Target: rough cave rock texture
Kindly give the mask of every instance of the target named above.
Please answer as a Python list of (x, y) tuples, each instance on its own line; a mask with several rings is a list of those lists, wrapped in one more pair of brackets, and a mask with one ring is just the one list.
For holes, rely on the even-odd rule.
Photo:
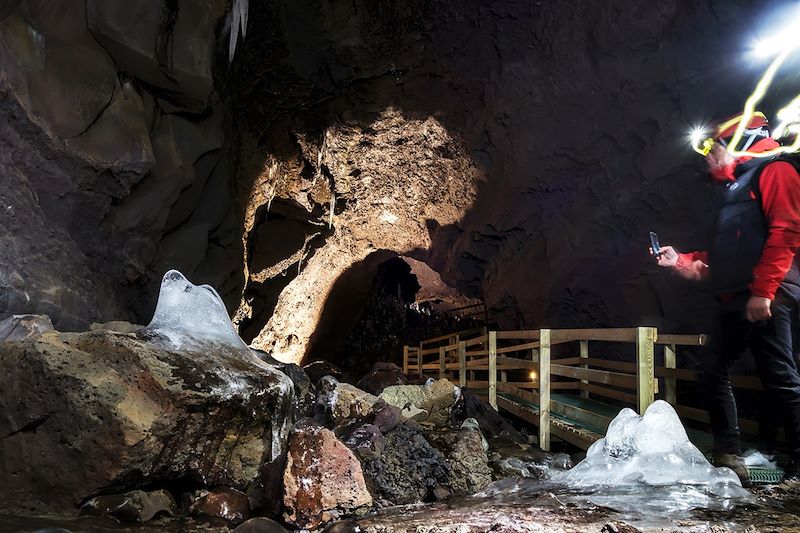
[(428, 264), (462, 295), (484, 299), (500, 327), (655, 325), (678, 332), (704, 329), (698, 317), (711, 300), (654, 268), (647, 254), (647, 231), (658, 231), (663, 242), (685, 250), (705, 247), (710, 191), (694, 153), (686, 147), (684, 134), (689, 124), (739, 108), (757, 75), (745, 68), (725, 68), (741, 40), (733, 37), (773, 3), (661, 0), (634, 6), (622, 0), (578, 3), (411, 0), (399, 4), (361, 0), (345, 3), (287, 0), (251, 2), (247, 35), (227, 65), (228, 6), (226, 1), (18, 0), (0, 10), (0, 228), (0, 314), (47, 313), (58, 329), (80, 329), (95, 321), (124, 320), (141, 323), (152, 309), (154, 289), (165, 269), (178, 268), (196, 283), (209, 283), (219, 290), (245, 338), (284, 362), (328, 355), (353, 324), (379, 264), (400, 254)]
[(341, 516), (372, 505), (372, 497), (367, 489), (360, 463), (353, 453), (329, 430), (318, 426), (306, 426), (292, 431), (289, 442), (288, 460), (284, 476), (284, 503), (286, 507), (285, 520), (290, 524), (303, 529), (314, 529)]
[(0, 511), (74, 511), (83, 500), (102, 491), (119, 491), (145, 483), (175, 480), (201, 480), (210, 485), (226, 485), (243, 490), (260, 488), (267, 498), (272, 486), (261, 488), (261, 481), (284, 466), (279, 459), (286, 448), (292, 389), (290, 380), (253, 357), (252, 362), (222, 348), (205, 353), (178, 353), (163, 350), (136, 335), (109, 332), (67, 333), (49, 331), (23, 341), (0, 343), (0, 370), (5, 380), (0, 392), (0, 458)]

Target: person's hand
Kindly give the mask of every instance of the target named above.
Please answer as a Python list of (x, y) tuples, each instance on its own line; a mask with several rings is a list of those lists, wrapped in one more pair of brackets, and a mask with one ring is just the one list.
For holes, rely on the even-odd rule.
[(676, 266), (678, 259), (678, 253), (672, 246), (662, 246), (657, 255), (653, 250), (651, 246), (650, 253), (656, 260), (658, 265), (662, 267), (672, 267)]
[(745, 312), (746, 319), (750, 322), (756, 322), (769, 320), (771, 317), (771, 306), (772, 300), (764, 297), (752, 296), (748, 300)]

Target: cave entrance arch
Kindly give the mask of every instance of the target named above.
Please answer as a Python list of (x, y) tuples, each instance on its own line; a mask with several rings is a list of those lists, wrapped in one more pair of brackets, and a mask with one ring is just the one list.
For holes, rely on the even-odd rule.
[(476, 301), (462, 295), (459, 291), (446, 285), (438, 274), (423, 262), (388, 251), (381, 250), (354, 264), (337, 280), (329, 294), (303, 361), (304, 364), (319, 360), (329, 361), (339, 367), (353, 379), (367, 373), (375, 362), (390, 362), (402, 365), (402, 346), (407, 343), (414, 344), (425, 338), (458, 328), (448, 310)]

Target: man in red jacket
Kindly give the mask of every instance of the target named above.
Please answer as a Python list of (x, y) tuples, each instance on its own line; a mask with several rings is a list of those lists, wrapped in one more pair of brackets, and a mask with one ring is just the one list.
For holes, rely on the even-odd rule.
[[(745, 485), (749, 485), (749, 475), (741, 457), (737, 411), (730, 383), (730, 371), (734, 361), (747, 348), (751, 349), (761, 381), (785, 427), (790, 458), (786, 471), (786, 478), (800, 478), (800, 374), (794, 356), (794, 337), (800, 321), (800, 271), (797, 251), (800, 246), (800, 175), (793, 164), (780, 158), (734, 157), (727, 151), (727, 145), (741, 121), (740, 117), (725, 122), (713, 135), (714, 144), (706, 158), (711, 176), (720, 186), (718, 222), (711, 249), (707, 251), (682, 253), (669, 246), (663, 247), (656, 257), (659, 265), (670, 268), (687, 279), (707, 282), (720, 304), (711, 344), (702, 361), (702, 378), (714, 439), (714, 464), (732, 467)], [(766, 118), (760, 112), (749, 119), (742, 142), (748, 152), (763, 153), (777, 147), (778, 143), (770, 137)]]

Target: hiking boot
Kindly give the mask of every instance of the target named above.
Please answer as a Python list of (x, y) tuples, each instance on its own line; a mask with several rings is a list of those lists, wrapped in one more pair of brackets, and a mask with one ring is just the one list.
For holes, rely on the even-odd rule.
[(720, 454), (714, 456), (713, 464), (717, 467), (729, 467), (738, 477), (743, 487), (750, 487), (751, 485), (750, 475), (743, 458), (738, 455), (732, 454)]

